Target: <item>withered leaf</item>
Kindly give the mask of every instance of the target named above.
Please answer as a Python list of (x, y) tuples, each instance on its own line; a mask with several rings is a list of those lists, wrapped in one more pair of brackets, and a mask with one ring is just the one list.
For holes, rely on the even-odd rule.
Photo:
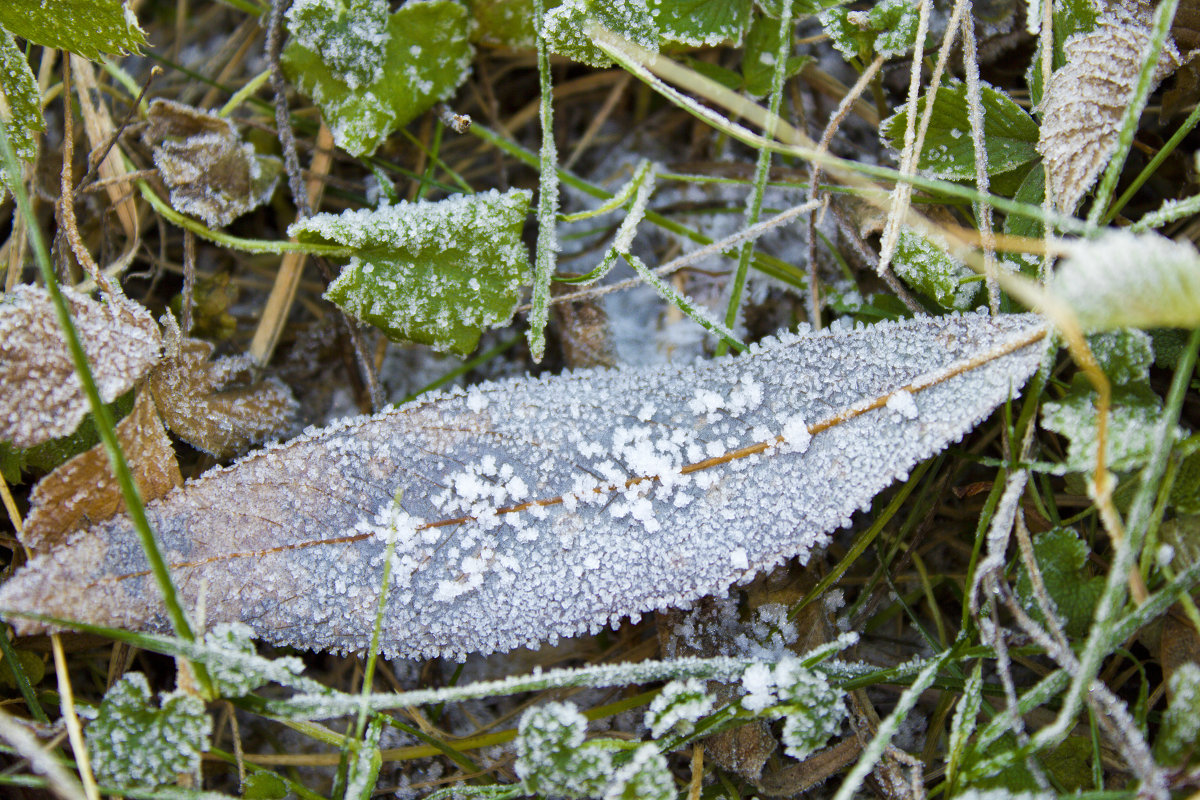
[[(875, 494), (966, 432), (1019, 389), (1040, 361), (1047, 327), (1038, 317), (970, 314), (782, 337), (752, 348), (746, 355), (683, 366), (590, 370), (556, 377), (513, 379), (443, 394), (370, 417), (348, 420), (251, 455), (233, 466), (210, 472), (146, 508), (186, 604), (205, 604), (207, 624), (244, 621), (266, 640), (305, 648), (360, 650), (370, 643), (388, 539), (396, 544), (380, 647), (388, 656), (421, 657), (507, 650), (598, 629), (625, 617), (689, 603), (796, 556), (803, 562)], [(0, 589), (0, 608), (133, 628), (166, 629), (166, 614), (137, 538), (127, 520), (115, 519), (73, 535), (65, 546), (36, 558)], [(41, 627), (13, 617), (22, 632)]]
[(198, 217), (211, 227), (223, 227), (236, 218), (270, 200), (282, 170), (282, 163), (276, 157), (259, 155), (251, 145), (240, 140), (233, 126), (228, 120), (174, 101), (156, 98), (149, 107), (146, 138), (153, 151), (154, 163), (169, 191), (171, 205), (180, 212)]
[(190, 444), (219, 458), (230, 457), (285, 431), (295, 416), (297, 406), (289, 388), (273, 376), (254, 381), (255, 362), (247, 355), (221, 357), (210, 361), (215, 347), (211, 343), (196, 339), (183, 339), (150, 375), (148, 385), (155, 398), (160, 415), (171, 432)]
[[(53, 303), (44, 288), (21, 284), (0, 299), (0, 386), (0, 438), (24, 449), (73, 432), (90, 409), (59, 327)], [(99, 302), (65, 288), (64, 293), (102, 398), (107, 404), (128, 390), (158, 359), (161, 348), (161, 333), (147, 310), (121, 296)]]
[[(22, 542), (33, 550), (44, 550), (61, 543), (69, 532), (94, 522), (106, 519), (125, 510), (124, 500), (112, 472), (107, 452), (101, 443), (61, 465), (42, 479), (33, 489)], [(143, 499), (152, 500), (181, 485), (182, 479), (174, 451), (159, 418), (152, 396), (147, 391), (140, 391), (130, 414), (116, 425), (116, 434)]]

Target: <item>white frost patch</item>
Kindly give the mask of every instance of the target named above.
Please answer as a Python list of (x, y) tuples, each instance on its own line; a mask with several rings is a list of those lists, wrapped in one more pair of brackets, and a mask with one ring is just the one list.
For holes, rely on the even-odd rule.
[(901, 390), (892, 394), (887, 401), (887, 408), (892, 411), (898, 413), (906, 419), (911, 420), (917, 419), (919, 412), (912, 394), (906, 390)]
[(806, 422), (801, 415), (793, 415), (784, 422), (781, 434), (784, 439), (783, 452), (793, 452), (802, 454), (807, 451), (812, 438)]
[(730, 552), (730, 558), (731, 564), (735, 569), (744, 570), (749, 568), (749, 562), (747, 553), (744, 548), (739, 547)]

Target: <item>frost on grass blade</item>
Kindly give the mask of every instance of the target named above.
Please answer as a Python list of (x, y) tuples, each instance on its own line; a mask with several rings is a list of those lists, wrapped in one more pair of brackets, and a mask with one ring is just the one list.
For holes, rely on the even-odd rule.
[[(0, 124), (4, 124), (6, 133), (18, 159), (29, 164), (36, 156), (36, 132), (45, 130), (45, 123), (41, 112), (38, 86), (25, 57), (10, 33), (0, 27)], [(5, 169), (0, 165), (0, 180), (7, 184), (9, 178)]]
[(289, 32), (296, 42), (320, 56), (323, 63), (352, 89), (377, 82), (382, 78), (385, 49), (390, 36), (387, 24), (389, 8), (386, 0), (296, 0), (286, 14)]
[[(687, 604), (797, 556), (802, 562), (884, 488), (960, 437), (1018, 390), (1040, 361), (1047, 327), (1038, 317), (970, 314), (781, 337), (742, 355), (684, 366), (586, 371), (554, 377), (515, 379), (433, 397), (368, 418), (349, 420), (251, 455), (229, 468), (215, 470), (146, 507), (186, 603), (194, 606), (203, 591), (209, 624), (242, 620), (266, 640), (308, 648), (362, 650), (371, 640), (387, 534), (398, 534), (380, 646), (389, 655), (411, 657), (501, 651), (589, 631), (652, 611)], [(116, 518), (73, 536), (66, 546), (37, 557), (0, 589), (0, 607), (122, 627), (166, 629), (165, 612), (137, 536), (126, 520)], [(887, 401), (902, 391), (913, 401), (891, 409)], [(11, 617), (26, 632), (40, 626)]]
[(447, 99), (465, 79), (470, 68), (472, 49), (468, 39), (469, 21), (465, 8), (452, 0), (422, 0), (408, 3), (389, 17), (382, 66), (377, 80), (353, 86), (345, 75), (327, 64), (320, 54), (293, 37), (284, 49), (282, 60), (286, 76), (320, 108), (338, 146), (355, 156), (371, 154), (389, 134), (417, 117), (438, 102)]
[(0, 5), (0, 27), (21, 38), (40, 45), (71, 51), (93, 61), (99, 60), (103, 53), (115, 54), (138, 51), (146, 42), (136, 17), (127, 0), (5, 0)]
[(476, 348), (482, 329), (509, 324), (532, 268), (520, 236), (531, 198), (529, 191), (513, 190), (502, 194), (493, 190), (473, 195), (461, 195), (437, 202), (401, 203), (376, 209), (319, 214), (292, 225), (288, 232), (302, 241), (336, 242), (360, 251), (328, 288), (326, 296), (349, 313), (383, 330), (390, 338), (417, 342), (463, 355)]

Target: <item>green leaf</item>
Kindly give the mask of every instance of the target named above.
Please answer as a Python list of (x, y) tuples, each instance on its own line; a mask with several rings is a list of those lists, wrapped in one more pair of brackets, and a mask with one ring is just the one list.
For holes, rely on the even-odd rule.
[[(965, 83), (956, 83), (938, 88), (928, 131), (918, 165), (919, 169), (934, 177), (950, 180), (975, 180), (975, 155), (971, 136)], [(1018, 105), (1003, 92), (986, 84), (981, 84), (981, 99), (984, 115), (983, 131), (989, 176), (1002, 173), (1039, 158), (1036, 146), (1039, 136), (1038, 124)], [(896, 151), (902, 151), (908, 112), (906, 108), (881, 123), (881, 134), (887, 144)], [(923, 114), (928, 98), (927, 94), (918, 100), (918, 115)]]
[(382, 77), (386, 46), (390, 36), (388, 25), (388, 4), (386, 0), (296, 0), (287, 12), (288, 31), (297, 43), (320, 56), (322, 62), (351, 88), (378, 83)]
[[(19, 448), (10, 442), (0, 441), (0, 472), (9, 483), (20, 483), (22, 472), (48, 472), (69, 459), (95, 446), (100, 440), (96, 430), (93, 415), (88, 412), (74, 432), (65, 436), (43, 442), (28, 448)], [(107, 406), (113, 419), (120, 420), (129, 414), (134, 404), (135, 392), (130, 390)]]
[(246, 800), (282, 800), (289, 794), (289, 788), (283, 779), (271, 772), (264, 771), (252, 773), (244, 780), (242, 797)]
[[(761, 16), (754, 21), (746, 37), (741, 66), (744, 89), (750, 97), (762, 97), (770, 91), (775, 61), (779, 43), (780, 25), (777, 19)], [(785, 79), (798, 74), (812, 58), (807, 56), (788, 57)]]
[(528, 212), (531, 193), (521, 189), (501, 194), (494, 190), (485, 193), (458, 196), (438, 202), (403, 203), (372, 210), (345, 211), (340, 215), (321, 213), (290, 226), (289, 234), (308, 242), (323, 241), (339, 243), (359, 251), (327, 290), (326, 297), (355, 316), (383, 330), (392, 339), (417, 342), (464, 356), (476, 347), (483, 329), (509, 324), (531, 269), (520, 234)]
[[(1040, 208), (1044, 198), (1045, 173), (1043, 164), (1039, 161), (1032, 165), (1013, 197), (1016, 202)], [(1008, 214), (1005, 219), (1003, 229), (1006, 234), (1040, 240), (1044, 237), (1044, 225), (1040, 220), (1027, 216), (1015, 214)], [(1038, 255), (1026, 253), (1009, 253), (1003, 259), (1031, 277), (1037, 275), (1041, 260)]]
[[(227, 660), (213, 659), (208, 662), (209, 673), (218, 694), (226, 698), (243, 697), (270, 681), (270, 677)], [(253, 639), (253, 630), (246, 624), (239, 622), (215, 624), (205, 635), (204, 642), (208, 647), (224, 649), (240, 655), (256, 655)], [(274, 664), (294, 674), (301, 674), (305, 665), (299, 658), (289, 656), (274, 659)]]
[(452, 0), (409, 2), (389, 18), (387, 29), (389, 35), (379, 80), (354, 88), (316, 52), (293, 37), (285, 48), (282, 61), (286, 76), (319, 107), (339, 147), (356, 156), (372, 153), (386, 137), (453, 93), (467, 76), (473, 53), (468, 37), (469, 21), (465, 8)]
[(1200, 327), (1200, 255), (1190, 243), (1174, 241), (1154, 233), (1136, 234), (1124, 231), (1112, 231), (1092, 240), (1081, 240), (1071, 244), (1068, 257), (1059, 267), (1050, 283), (1050, 290), (1073, 308), (1085, 330), (1094, 331), (1117, 328)]
[[(470, 37), (473, 42), (515, 50), (532, 50), (536, 45), (536, 31), (534, 21), (534, 8), (532, 0), (466, 0), (474, 23)], [(559, 5), (558, 0), (547, 0), (545, 7), (548, 11)]]
[[(1085, 570), (1089, 549), (1072, 528), (1057, 528), (1038, 535), (1033, 542), (1034, 554), (1049, 596), (1068, 636), (1074, 637), (1086, 634), (1097, 601), (1103, 591), (1104, 578), (1090, 575)], [(1044, 621), (1033, 595), (1032, 579), (1022, 563), (1018, 570), (1017, 591), (1023, 605), (1038, 621)]]
[(570, 797), (602, 796), (612, 771), (611, 754), (594, 740), (585, 745), (587, 720), (574, 704), (550, 702), (530, 709), (522, 717), (516, 742), (517, 757), (515, 769), (526, 790), (532, 793)]
[(1188, 515), (1200, 514), (1200, 449), (1182, 457), (1169, 497), (1169, 503), (1179, 514)]
[(1088, 344), (1100, 367), (1113, 383), (1119, 385), (1148, 380), (1150, 366), (1154, 360), (1151, 338), (1146, 333), (1136, 330), (1118, 330), (1091, 335), (1087, 338)]
[(1173, 765), (1181, 765), (1185, 758), (1195, 759), (1200, 756), (1200, 749), (1196, 746), (1200, 738), (1200, 666), (1194, 663), (1186, 663), (1177, 669), (1168, 681), (1168, 694), (1170, 701), (1155, 742), (1155, 754), (1161, 762)]
[(587, 33), (587, 25), (596, 23), (628, 40), (654, 52), (658, 51), (659, 30), (645, 0), (629, 0), (619, 3), (599, 2), (595, 0), (568, 0), (546, 13), (541, 32), (551, 51), (588, 65), (600, 68), (611, 66), (613, 62), (605, 53), (593, 44)]
[[(1111, 470), (1124, 470), (1137, 468), (1145, 464), (1161, 408), (1161, 399), (1144, 383), (1114, 388), (1106, 442), (1106, 461)], [(1042, 427), (1067, 437), (1071, 441), (1064, 467), (1069, 471), (1087, 472), (1094, 468), (1097, 445), (1097, 431), (1096, 394), (1081, 376), (1073, 382), (1070, 392), (1061, 400), (1044, 402), (1042, 409)]]
[(715, 701), (706, 691), (703, 683), (695, 678), (684, 681), (672, 681), (667, 684), (651, 703), (644, 717), (644, 725), (650, 729), (652, 738), (659, 739), (669, 733), (686, 736), (691, 734), (695, 726), (695, 722), (713, 711)]
[(901, 57), (911, 50), (915, 41), (919, 20), (917, 5), (907, 0), (882, 0), (868, 12), (850, 10), (843, 6), (829, 8), (820, 15), (820, 20), (833, 45), (847, 59), (858, 58), (868, 62), (875, 55), (881, 55), (887, 58)]
[(0, 26), (12, 34), (39, 45), (67, 50), (91, 60), (98, 60), (103, 53), (115, 54), (138, 51), (147, 41), (134, 13), (125, 0), (5, 0), (0, 6)]
[(664, 40), (692, 46), (713, 46), (723, 43), (740, 43), (745, 32), (749, 26), (753, 0), (650, 0), (650, 9)]
[[(45, 676), (45, 663), (42, 657), (36, 653), (25, 650), (14, 650), (19, 666), (32, 686), (37, 686)], [(7, 661), (0, 659), (0, 685), (9, 688), (17, 688), (17, 681), (13, 669)]]
[(604, 800), (673, 800), (677, 794), (676, 786), (665, 758), (654, 745), (646, 743), (640, 746), (626, 763), (620, 766), (613, 775), (612, 782), (603, 795)]
[[(37, 148), (35, 133), (46, 129), (40, 106), (40, 95), (37, 84), (23, 52), (16, 44), (11, 34), (0, 28), (0, 117), (17, 158), (28, 164), (36, 158)], [(9, 179), (8, 172), (0, 165), (0, 178), (7, 186)]]
[(101, 782), (123, 787), (154, 787), (174, 783), (179, 775), (196, 773), (200, 762), (200, 752), (207, 749), (212, 726), (203, 702), (199, 697), (178, 691), (162, 695), (157, 709), (151, 702), (149, 687), (144, 674), (133, 672), (122, 676), (105, 695), (96, 718), (86, 728), (86, 742), (97, 777)]
[(981, 286), (974, 272), (962, 262), (952, 257), (945, 248), (933, 242), (911, 229), (903, 229), (899, 237), (893, 263), (895, 273), (911, 286), (947, 309), (965, 310), (970, 308)]

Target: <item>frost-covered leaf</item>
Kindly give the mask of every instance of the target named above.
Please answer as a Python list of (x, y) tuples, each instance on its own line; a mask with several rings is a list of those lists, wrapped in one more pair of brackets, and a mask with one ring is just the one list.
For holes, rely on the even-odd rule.
[(1200, 514), (1200, 450), (1197, 450), (1182, 458), (1170, 494), (1169, 503), (1179, 514), (1190, 515)]
[(708, 694), (703, 683), (694, 679), (683, 681), (673, 681), (668, 683), (650, 704), (644, 718), (644, 724), (650, 729), (652, 737), (658, 739), (669, 733), (687, 736), (693, 730), (695, 722), (710, 713), (714, 707), (714, 698)]
[(1106, 330), (1115, 328), (1200, 327), (1200, 255), (1190, 243), (1173, 241), (1155, 233), (1135, 234), (1124, 231), (1112, 231), (1092, 240), (1081, 240), (1071, 244), (1068, 258), (1061, 263), (1050, 285), (1051, 291), (1074, 308), (1080, 322), (1086, 330)]
[(95, 62), (105, 53), (116, 54), (138, 51), (147, 42), (128, 0), (5, 0), (0, 6), (0, 27), (19, 37), (43, 46), (68, 50)]
[[(230, 468), (214, 470), (146, 507), (185, 603), (194, 606), (203, 592), (208, 622), (244, 621), (268, 641), (308, 648), (363, 650), (371, 640), (386, 538), (397, 542), (379, 647), (392, 656), (415, 657), (502, 650), (599, 629), (622, 618), (689, 603), (794, 557), (805, 560), (881, 490), (961, 436), (1019, 389), (1041, 360), (1047, 326), (1037, 317), (973, 314), (831, 330), (765, 342), (741, 357), (656, 368), (601, 370), (479, 385), (370, 417), (346, 421), (251, 455)], [(123, 627), (163, 629), (168, 621), (137, 537), (127, 520), (116, 518), (76, 535), (68, 546), (36, 558), (0, 589), (0, 606)]]
[(277, 157), (258, 155), (253, 146), (242, 141), (228, 120), (174, 101), (157, 99), (150, 104), (145, 138), (152, 149), (155, 165), (169, 191), (171, 205), (180, 212), (198, 217), (211, 227), (223, 227), (237, 217), (267, 202), (273, 193), (282, 169), (282, 163)]
[(803, 666), (799, 659), (789, 656), (774, 665), (758, 664), (746, 669), (742, 682), (746, 695), (742, 701), (742, 707), (751, 712), (766, 712), (771, 715), (784, 717), (782, 737), (786, 752), (795, 759), (802, 760), (825, 744), (840, 728), (847, 714), (842, 692), (833, 688), (824, 676)]
[(1137, 382), (1146, 382), (1149, 377), (1149, 368), (1155, 359), (1150, 336), (1141, 330), (1125, 329), (1094, 334), (1087, 337), (1088, 345), (1101, 369), (1114, 384), (1121, 385)]
[(644, 744), (635, 751), (628, 761), (620, 766), (614, 773), (610, 784), (603, 794), (603, 800), (674, 800), (678, 791), (665, 758), (653, 744)]
[[(277, 680), (279, 675), (267, 675), (228, 659), (215, 658), (207, 661), (207, 668), (215, 689), (221, 697), (231, 698), (244, 696), (273, 680)], [(254, 631), (246, 624), (239, 622), (217, 624), (205, 634), (204, 642), (207, 646), (246, 655), (255, 655), (256, 651), (253, 642)], [(298, 657), (286, 656), (273, 659), (272, 666), (297, 675), (302, 673), (304, 665)]]
[[(741, 66), (742, 80), (746, 93), (752, 97), (762, 97), (770, 91), (775, 62), (779, 48), (780, 20), (762, 16), (755, 19), (746, 37)], [(788, 58), (785, 74), (785, 79), (798, 74), (812, 58), (807, 56), (793, 56)]]
[[(101, 441), (95, 427), (94, 415), (89, 412), (75, 430), (66, 436), (49, 440), (28, 448), (18, 448), (7, 442), (0, 442), (0, 473), (12, 483), (22, 483), (22, 474), (27, 472), (48, 473), (68, 460), (88, 450)], [(105, 406), (113, 419), (123, 419), (132, 411), (135, 392), (131, 390)]]
[(517, 756), (515, 770), (528, 792), (554, 796), (575, 797), (599, 796), (607, 784), (612, 773), (611, 753), (605, 748), (585, 745), (587, 720), (574, 704), (553, 702), (534, 707), (523, 714), (516, 743)]
[(1193, 760), (1200, 756), (1198, 745), (1200, 741), (1200, 665), (1189, 663), (1178, 668), (1168, 681), (1169, 703), (1155, 742), (1155, 753), (1162, 762), (1169, 764), (1179, 764), (1189, 757)]
[(509, 324), (531, 272), (527, 251), (519, 236), (529, 210), (530, 192), (516, 189), (502, 194), (494, 190), (472, 195), (461, 195), (437, 202), (401, 203), (393, 206), (314, 215), (291, 226), (288, 233), (304, 241), (336, 242), (359, 251), (327, 290), (326, 297), (353, 315), (383, 330), (392, 339), (417, 342), (464, 356), (476, 347), (483, 329)]
[[(516, 50), (532, 50), (536, 45), (536, 30), (534, 22), (534, 8), (532, 0), (468, 0), (467, 4), (474, 22), (471, 34), (472, 41), (479, 43)], [(556, 0), (548, 0), (545, 4), (547, 11), (559, 5)]]
[(896, 58), (906, 55), (912, 48), (915, 41), (919, 22), (917, 5), (908, 0), (880, 0), (870, 11), (853, 11), (840, 4), (821, 13), (820, 20), (834, 47), (848, 59), (859, 57), (868, 62), (875, 55), (881, 55), (887, 58)]
[(106, 694), (99, 708), (98, 715), (86, 728), (86, 742), (96, 776), (101, 782), (121, 787), (153, 787), (174, 783), (179, 775), (195, 773), (200, 763), (200, 752), (207, 749), (212, 726), (203, 702), (199, 697), (179, 691), (161, 695), (158, 708), (152, 703), (149, 686), (144, 675), (136, 672), (123, 675)]
[[(1122, 118), (1135, 90), (1143, 53), (1150, 39), (1149, 19), (1117, 14), (1101, 18), (1094, 30), (1072, 36), (1065, 44), (1066, 65), (1054, 71), (1039, 110), (1043, 121), (1037, 148), (1045, 159), (1054, 201), (1059, 209), (1071, 214), (1105, 167), (1117, 147)], [(1159, 57), (1154, 78), (1156, 84), (1177, 67), (1180, 56), (1170, 41)]]
[[(1086, 634), (1097, 602), (1103, 591), (1104, 577), (1089, 575), (1086, 570), (1089, 549), (1072, 528), (1056, 528), (1038, 535), (1033, 542), (1034, 555), (1055, 611), (1068, 637), (1079, 637)], [(1023, 563), (1018, 568), (1017, 592), (1023, 606), (1037, 620), (1045, 622), (1033, 594), (1032, 580)]]
[[(41, 112), (38, 86), (26, 59), (10, 33), (0, 27), (0, 120), (17, 157), (22, 162), (29, 163), (37, 156), (36, 133), (45, 129), (45, 122)], [(6, 170), (0, 165), (0, 180), (7, 184), (9, 178)]]
[[(0, 438), (20, 447), (29, 447), (73, 432), (90, 409), (63, 338), (52, 301), (45, 289), (21, 284), (0, 299), (0, 386)], [(127, 391), (158, 360), (162, 336), (148, 311), (123, 297), (99, 302), (64, 288), (63, 293), (77, 329), (103, 402), (110, 402)]]
[[(1120, 470), (1140, 467), (1145, 463), (1161, 411), (1161, 399), (1143, 383), (1115, 388), (1112, 399), (1106, 441), (1106, 463), (1113, 469)], [(1060, 400), (1045, 402), (1042, 407), (1042, 427), (1067, 437), (1071, 441), (1064, 467), (1069, 471), (1084, 472), (1094, 468), (1097, 445), (1097, 424), (1096, 393), (1084, 379), (1077, 378), (1068, 394)]]
[[(931, 120), (918, 163), (918, 168), (931, 176), (949, 180), (974, 180), (976, 173), (974, 148), (968, 114), (966, 83), (955, 82), (937, 89)], [(983, 132), (988, 174), (995, 175), (1010, 171), (1037, 158), (1038, 125), (1025, 111), (1003, 92), (983, 82), (980, 89), (984, 117)], [(906, 106), (881, 124), (881, 136), (893, 150), (900, 151), (903, 147), (908, 112)], [(923, 115), (928, 95), (918, 99), (918, 119)]]
[(288, 78), (320, 108), (338, 146), (355, 156), (371, 154), (388, 135), (452, 94), (465, 79), (470, 68), (472, 49), (468, 39), (469, 21), (465, 7), (452, 0), (417, 0), (407, 3), (388, 18), (387, 37), (380, 80), (353, 87), (347, 81), (344, 74), (328, 66), (319, 54), (293, 38), (283, 50), (283, 65)]
[(965, 310), (970, 308), (981, 286), (972, 270), (950, 254), (946, 248), (935, 243), (915, 231), (906, 228), (900, 232), (893, 264), (894, 271), (908, 284), (947, 309)]
[(750, 23), (753, 0), (649, 0), (649, 6), (661, 35), (664, 40), (692, 46), (713, 46), (724, 43), (740, 44), (743, 35)]
[[(40, 480), (32, 492), (22, 542), (31, 549), (42, 550), (60, 543), (70, 531), (123, 512), (126, 506), (120, 489), (112, 472), (108, 453), (101, 443), (71, 459)], [(116, 425), (116, 435), (143, 500), (155, 499), (182, 484), (182, 478), (171, 443), (162, 427), (152, 396), (143, 390), (138, 396), (131, 413)]]
[(614, 3), (597, 0), (566, 0), (562, 4), (546, 13), (542, 27), (542, 35), (551, 51), (591, 66), (603, 68), (612, 65), (612, 60), (599, 48), (593, 44), (586, 32), (588, 24), (597, 23), (622, 37), (654, 52), (659, 48), (659, 29), (645, 0), (630, 0)]
[(150, 375), (148, 385), (156, 400), (161, 417), (171, 432), (190, 444), (219, 458), (227, 458), (286, 431), (295, 416), (297, 406), (289, 388), (273, 376), (255, 381), (256, 364), (249, 355), (212, 358), (214, 347), (211, 343), (195, 339), (184, 339), (177, 347), (178, 352), (167, 357)]
[(387, 24), (389, 11), (387, 0), (296, 0), (286, 12), (289, 33), (300, 45), (317, 54), (332, 73), (339, 76), (352, 89), (378, 82), (382, 78), (385, 49), (390, 35)]

